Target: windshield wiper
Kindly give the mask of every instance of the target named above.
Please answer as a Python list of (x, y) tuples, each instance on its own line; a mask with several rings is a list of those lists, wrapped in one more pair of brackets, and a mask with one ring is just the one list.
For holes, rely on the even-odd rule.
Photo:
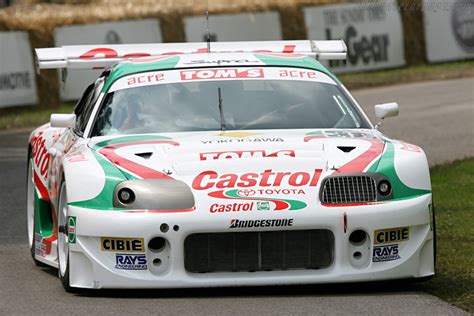
[(218, 89), (218, 103), (220, 115), (220, 117), (221, 131), (225, 131), (226, 128), (225, 123), (223, 109), (223, 100), (221, 92), (221, 88), (219, 86)]

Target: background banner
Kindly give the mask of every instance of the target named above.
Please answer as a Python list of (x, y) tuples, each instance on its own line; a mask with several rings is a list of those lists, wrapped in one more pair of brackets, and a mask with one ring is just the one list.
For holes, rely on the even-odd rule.
[(27, 32), (0, 32), (0, 107), (23, 105), (32, 105), (37, 103), (37, 93), (35, 69), (33, 65), (33, 59), (32, 52)]
[[(276, 12), (264, 12), (260, 13), (247, 13), (237, 14), (215, 15), (209, 16), (209, 26), (211, 41), (244, 41), (267, 40), (278, 40), (282, 39), (281, 27), (279, 14)], [(197, 42), (206, 41), (206, 19), (203, 15), (185, 18), (185, 28), (186, 38), (188, 42)]]
[[(146, 20), (117, 22), (82, 25), (77, 25), (60, 27), (55, 29), (55, 46), (90, 44), (116, 44), (139, 43), (158, 43), (162, 42), (160, 26), (158, 20), (154, 19), (144, 19)], [(101, 70), (94, 71), (88, 70), (68, 70), (66, 83), (64, 87), (60, 89), (60, 95), (62, 100), (78, 100), (87, 86), (93, 82), (100, 74)]]
[(330, 5), (304, 8), (304, 14), (308, 38), (321, 40), (338, 39), (344, 39), (348, 47), (348, 56), (347, 61), (331, 61), (327, 63), (334, 72), (345, 72), (371, 70), (396, 67), (405, 65), (402, 23), (396, 0), (389, 0), (385, 1), (375, 1), (350, 4)]
[(435, 62), (474, 58), (474, 0), (454, 0), (450, 1), (428, 0), (424, 0), (424, 26), (427, 58), (429, 62)]

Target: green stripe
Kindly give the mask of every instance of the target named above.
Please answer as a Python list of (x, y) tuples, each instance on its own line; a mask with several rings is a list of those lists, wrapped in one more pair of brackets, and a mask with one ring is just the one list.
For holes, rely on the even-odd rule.
[(172, 56), (172, 57), (160, 60), (153, 62), (137, 63), (127, 62), (122, 62), (115, 65), (112, 72), (103, 88), (102, 92), (106, 92), (115, 81), (122, 77), (133, 74), (142, 72), (157, 71), (165, 69), (171, 69), (175, 68), (180, 58), (179, 56)]
[(129, 143), (152, 140), (171, 140), (171, 138), (157, 135), (140, 135), (136, 136), (126, 136), (109, 139), (95, 144), (92, 149), (92, 153), (103, 169), (105, 176), (105, 181), (104, 186), (100, 193), (94, 198), (87, 200), (68, 203), (72, 206), (102, 210), (124, 210), (124, 208), (113, 208), (113, 194), (116, 186), (120, 183), (126, 180), (136, 179), (135, 176), (128, 172), (121, 170), (111, 162), (98, 153), (100, 149), (107, 146), (125, 143)]
[(403, 183), (399, 177), (396, 172), (394, 163), (395, 159), (395, 153), (394, 144), (390, 142), (386, 142), (386, 150), (381, 156), (366, 172), (373, 173), (380, 173), (385, 175), (391, 183), (393, 191), (393, 199), (401, 199), (414, 198), (418, 196), (428, 194), (432, 192), (429, 190), (418, 189), (412, 188)]
[(48, 201), (41, 198), (39, 196), (36, 189), (34, 189), (34, 227), (35, 233), (39, 234), (43, 237), (50, 237), (53, 233), (53, 220), (51, 214), (51, 210), (50, 205)]

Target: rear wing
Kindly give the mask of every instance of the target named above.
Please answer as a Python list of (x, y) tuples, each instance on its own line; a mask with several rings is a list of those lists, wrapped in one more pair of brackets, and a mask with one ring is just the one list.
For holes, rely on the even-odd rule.
[(147, 56), (156, 57), (164, 55), (201, 53), (259, 52), (284, 54), (288, 53), (311, 56), (317, 59), (345, 59), (347, 54), (347, 47), (343, 40), (325, 40), (321, 41), (305, 40), (290, 41), (214, 42), (210, 43), (210, 51), (208, 51), (208, 43), (177, 43), (143, 44), (97, 45), (83, 45), (65, 46), (54, 48), (43, 48), (35, 49), (37, 70), (65, 68), (70, 69), (95, 69), (107, 67), (123, 60)]

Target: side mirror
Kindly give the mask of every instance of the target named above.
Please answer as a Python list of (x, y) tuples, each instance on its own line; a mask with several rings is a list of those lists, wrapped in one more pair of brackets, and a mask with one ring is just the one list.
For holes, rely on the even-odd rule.
[(392, 102), (394, 103), (389, 103), (379, 104), (375, 105), (375, 114), (377, 118), (382, 119), (389, 117), (397, 116), (399, 113), (399, 107), (398, 103)]
[(51, 114), (50, 119), (50, 123), (51, 127), (56, 128), (72, 128), (75, 126), (76, 120), (76, 115), (74, 114)]

